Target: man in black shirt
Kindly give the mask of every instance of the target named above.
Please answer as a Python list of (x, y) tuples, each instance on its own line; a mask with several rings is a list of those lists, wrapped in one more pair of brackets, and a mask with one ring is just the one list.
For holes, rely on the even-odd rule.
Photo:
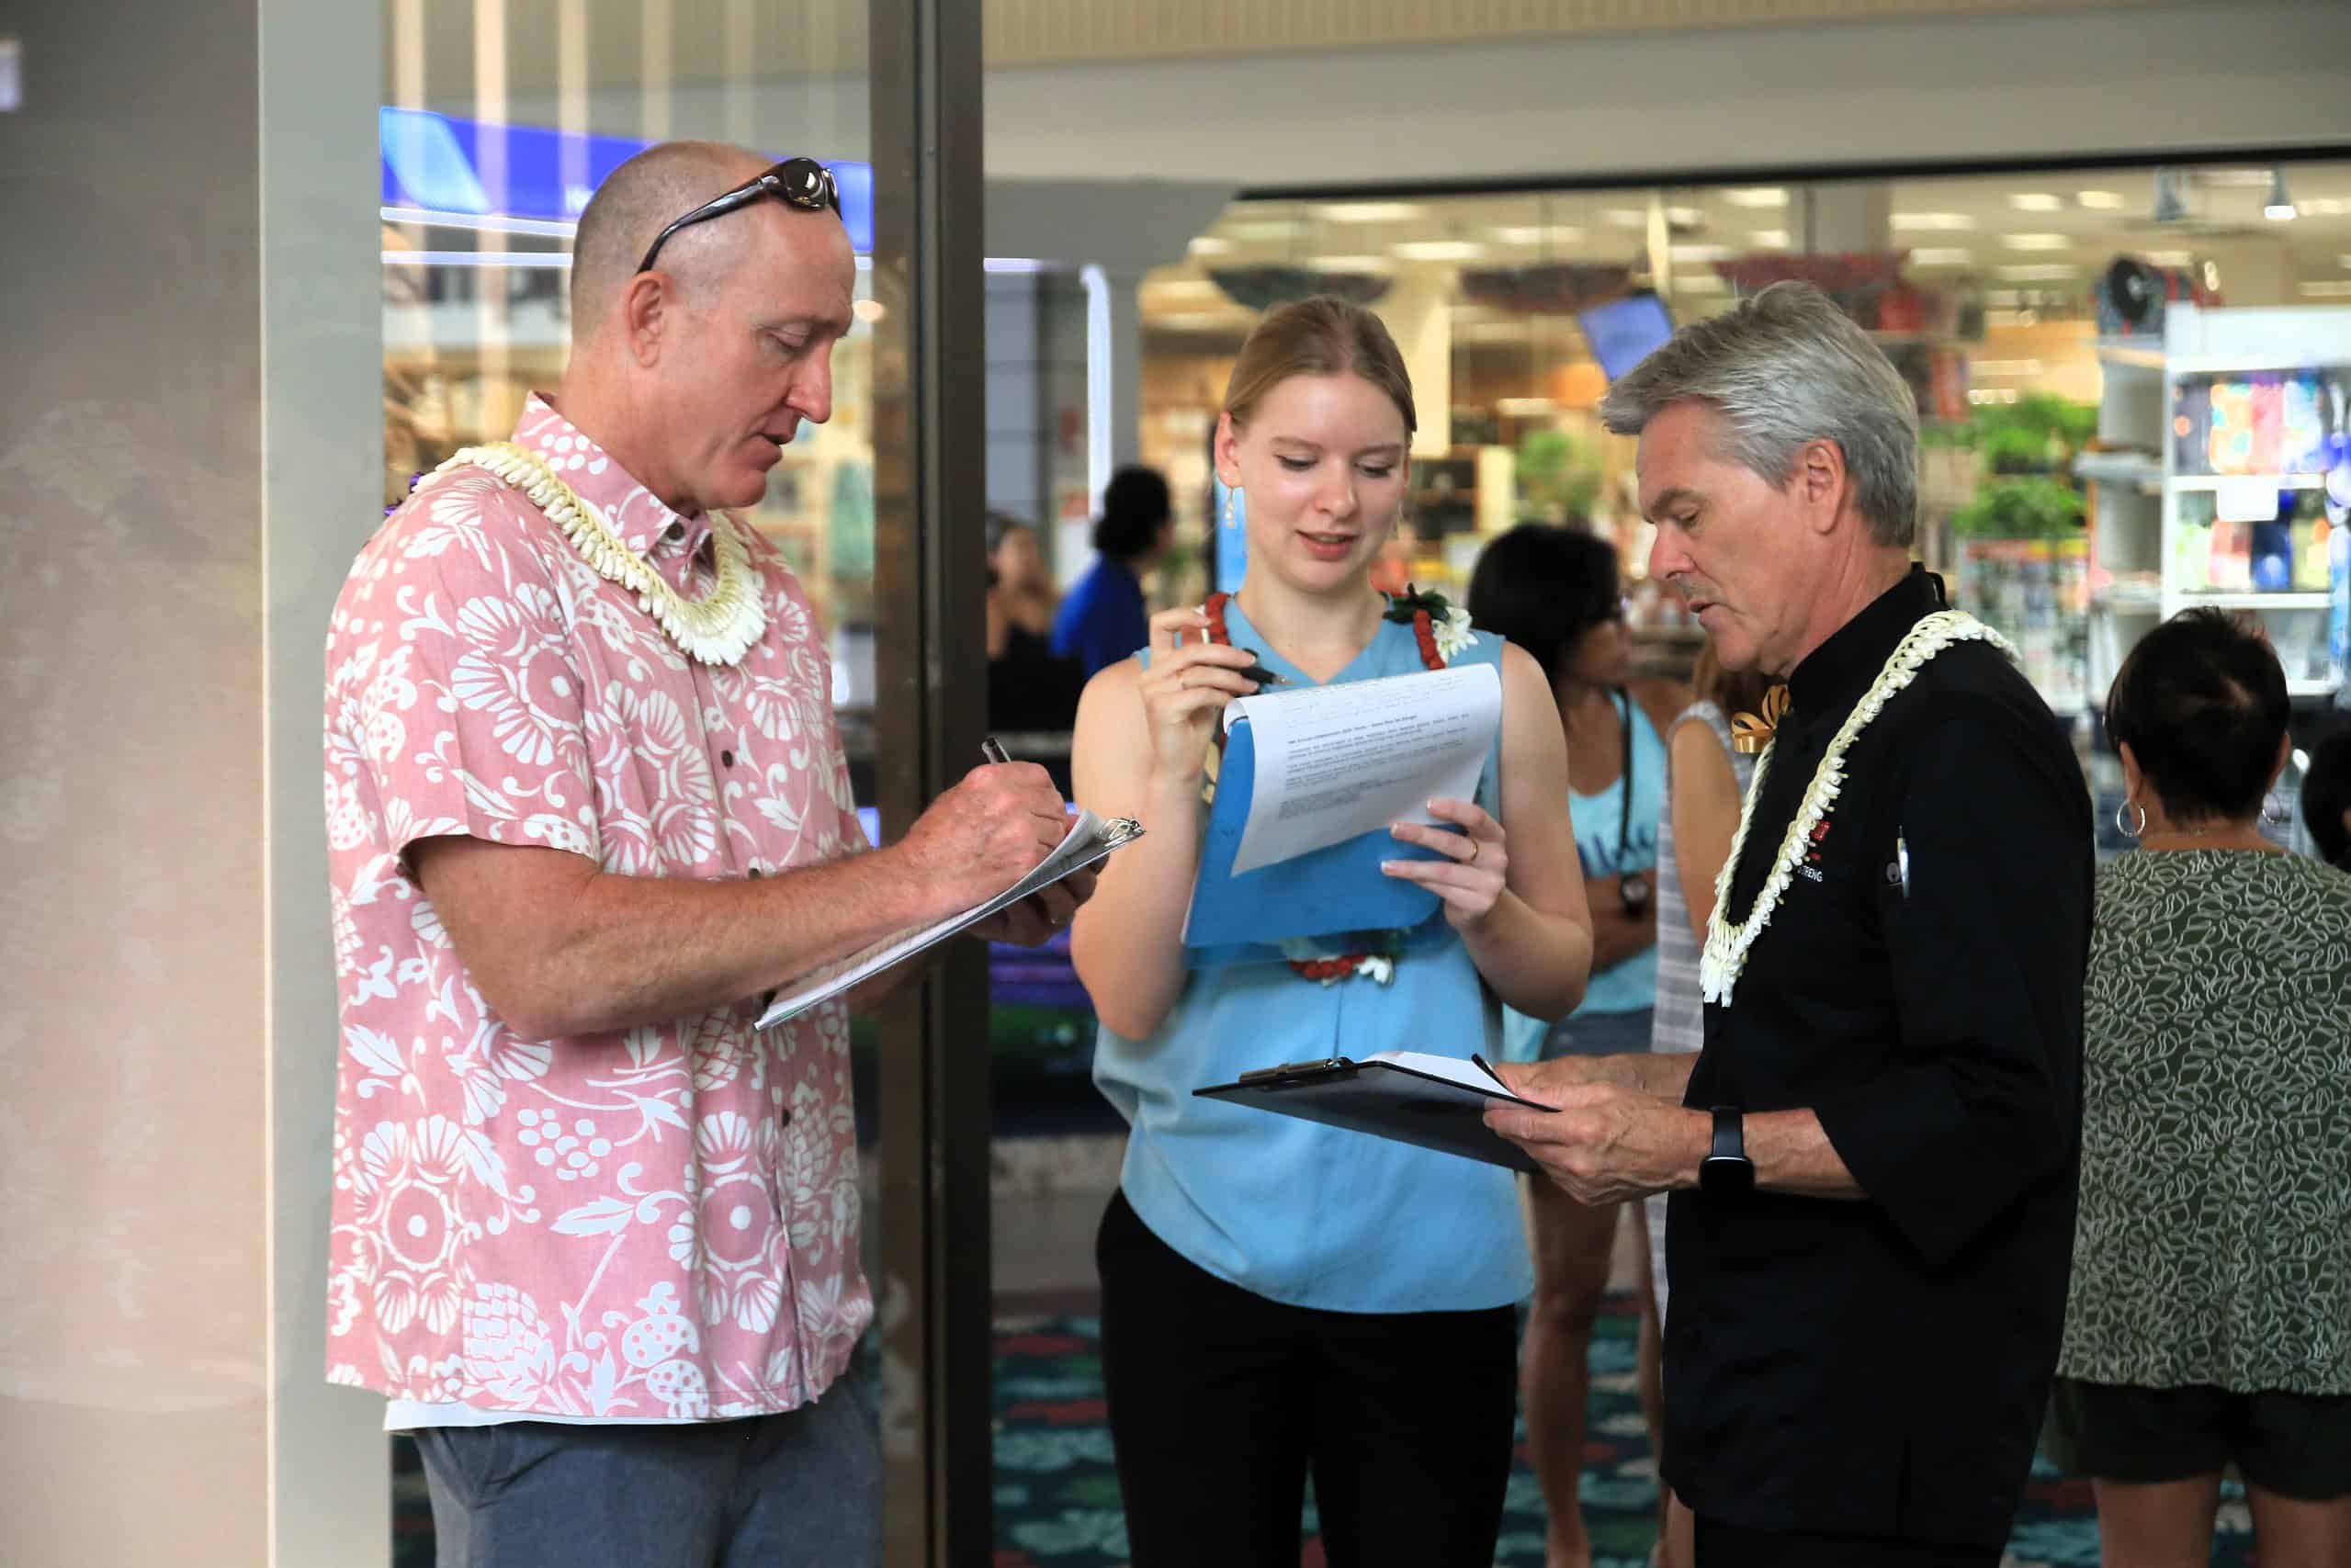
[(1791, 702), (1758, 774), (1705, 952), (1706, 1040), (1701, 1055), (1571, 1058), (1504, 1071), (1516, 1089), (1556, 1112), (1497, 1109), (1487, 1119), (1587, 1203), (1668, 1191), (1665, 1477), (1696, 1516), (1697, 1568), (1947, 1568), (1997, 1564), (2030, 1463), (2059, 1346), (2072, 1247), (2080, 1116), (2082, 987), (2092, 908), (2091, 807), (2063, 730), (1986, 629), (1945, 607), (1940, 581), (1909, 563), (1915, 515), (1916, 414), (1911, 392), (1865, 333), (1810, 286), (1785, 284), (1687, 329), (1612, 388), (1601, 411), (1611, 430), (1638, 434), (1642, 509), (1658, 531), (1650, 570), (1682, 592), (1726, 665), (1785, 675)]

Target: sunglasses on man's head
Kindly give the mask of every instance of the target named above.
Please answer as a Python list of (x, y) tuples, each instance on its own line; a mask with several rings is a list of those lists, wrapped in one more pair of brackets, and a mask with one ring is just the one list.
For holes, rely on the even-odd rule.
[(681, 230), (719, 217), (769, 196), (806, 211), (842, 210), (837, 186), (830, 169), (812, 158), (795, 157), (777, 164), (758, 176), (726, 192), (673, 221), (656, 236), (637, 271), (650, 271), (666, 241)]

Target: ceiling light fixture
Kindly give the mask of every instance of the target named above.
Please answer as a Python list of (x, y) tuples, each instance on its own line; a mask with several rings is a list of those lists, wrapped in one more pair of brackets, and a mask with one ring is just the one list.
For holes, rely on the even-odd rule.
[(1416, 204), (1394, 202), (1366, 201), (1325, 203), (1313, 209), (1316, 215), (1326, 220), (1338, 223), (1359, 224), (1398, 222), (1418, 219), (1425, 215), (1425, 209)]
[(1996, 275), (2005, 281), (2024, 282), (2070, 280), (2079, 276), (2079, 268), (2070, 264), (2032, 264), (1999, 266)]
[(1395, 255), (1407, 261), (1434, 262), (1467, 261), (1485, 256), (1487, 247), (1478, 243), (1453, 240), (1399, 243), (1390, 247)]
[(1672, 261), (1702, 264), (1728, 259), (1734, 254), (1729, 247), (1718, 244), (1685, 243), (1669, 246), (1669, 254)]
[(1789, 231), (1784, 229), (1750, 231), (1750, 238), (1757, 246), (1767, 249), (1786, 249), (1791, 242)]
[(1721, 193), (1724, 200), (1734, 206), (1749, 209), (1781, 207), (1788, 203), (1788, 193), (1783, 187), (1770, 186), (1753, 187), (1728, 187)]
[(1488, 228), (1487, 231), (1501, 243), (1523, 245), (1538, 245), (1547, 243), (1569, 243), (1581, 241), (1586, 235), (1582, 228), (1572, 226), (1551, 226), (1500, 225)]
[(1893, 212), (1890, 220), (1893, 230), (1910, 231), (1958, 231), (1974, 230), (1977, 220), (1969, 214), (1947, 211)]
[(2102, 190), (2084, 190), (2076, 193), (2076, 200), (2083, 209), (2096, 210), (2119, 210), (2124, 205), (2124, 198), (2119, 193)]
[(2264, 209), (2264, 217), (2272, 221), (2289, 221), (2298, 218), (2298, 210), (2289, 193), (2282, 170), (2274, 173), (2267, 199)]
[(1645, 209), (1626, 208), (1613, 208), (1605, 210), (1604, 216), (1609, 222), (1619, 227), (1642, 228), (1647, 224), (1647, 214)]
[(2064, 205), (2063, 198), (2054, 193), (2038, 192), (2018, 192), (2009, 194), (2008, 201), (2017, 210), (2031, 212), (2053, 212), (2062, 210)]
[(2071, 249), (2073, 243), (2070, 237), (2060, 233), (2028, 232), (2002, 235), (1999, 242), (2006, 249), (2026, 252), (2052, 252)]
[(1964, 248), (1944, 247), (1922, 247), (1911, 251), (1909, 258), (1913, 264), (1922, 266), (1964, 266), (1972, 261), (1972, 252)]

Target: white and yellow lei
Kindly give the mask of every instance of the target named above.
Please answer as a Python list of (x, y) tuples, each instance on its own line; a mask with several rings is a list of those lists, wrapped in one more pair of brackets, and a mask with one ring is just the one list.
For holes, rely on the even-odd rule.
[(1729, 853), (1716, 878), (1714, 904), (1700, 964), (1703, 1000), (1728, 1006), (1752, 945), (1763, 931), (1802, 863), (1815, 829), (1831, 810), (1843, 784), (1845, 757), (1854, 741), (1893, 697), (1908, 685), (1929, 660), (1956, 643), (1975, 640), (1990, 642), (2014, 661), (2017, 650), (1999, 634), (1963, 612), (1945, 610), (1924, 616), (1904, 637), (1830, 743), (1781, 843), (1778, 856), (1746, 919), (1734, 927), (1728, 919), (1732, 886), (1745, 849), (1776, 744), (1766, 747), (1757, 764)]
[(640, 605), (684, 652), (705, 664), (734, 665), (763, 637), (767, 619), (760, 585), (743, 542), (722, 514), (712, 513), (716, 577), (712, 592), (701, 600), (688, 600), (626, 543), (596, 509), (583, 501), (535, 454), (515, 443), (503, 442), (461, 449), (435, 471), (470, 466), (480, 468), (523, 493), (551, 520), (587, 563), (603, 577), (635, 594)]

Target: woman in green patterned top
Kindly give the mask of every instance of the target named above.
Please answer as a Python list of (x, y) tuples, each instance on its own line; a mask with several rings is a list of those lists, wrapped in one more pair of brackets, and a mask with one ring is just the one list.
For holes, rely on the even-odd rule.
[(2096, 1483), (2104, 1560), (2112, 1568), (2202, 1567), (2209, 1560), (2222, 1468), (2233, 1463), (2246, 1481), (2263, 1568), (2351, 1565), (2351, 875), (2281, 852), (2258, 831), (2258, 812), (2288, 754), (2289, 699), (2278, 661), (2261, 634), (2216, 611), (2194, 610), (2153, 630), (2123, 663), (2108, 698), (2108, 728), (2119, 748), (2128, 789), (2119, 821), (2139, 847), (2101, 868), (2085, 998), (2086, 1064), (2079, 1207), (2069, 1310), (2050, 1428), (2051, 1457)]

